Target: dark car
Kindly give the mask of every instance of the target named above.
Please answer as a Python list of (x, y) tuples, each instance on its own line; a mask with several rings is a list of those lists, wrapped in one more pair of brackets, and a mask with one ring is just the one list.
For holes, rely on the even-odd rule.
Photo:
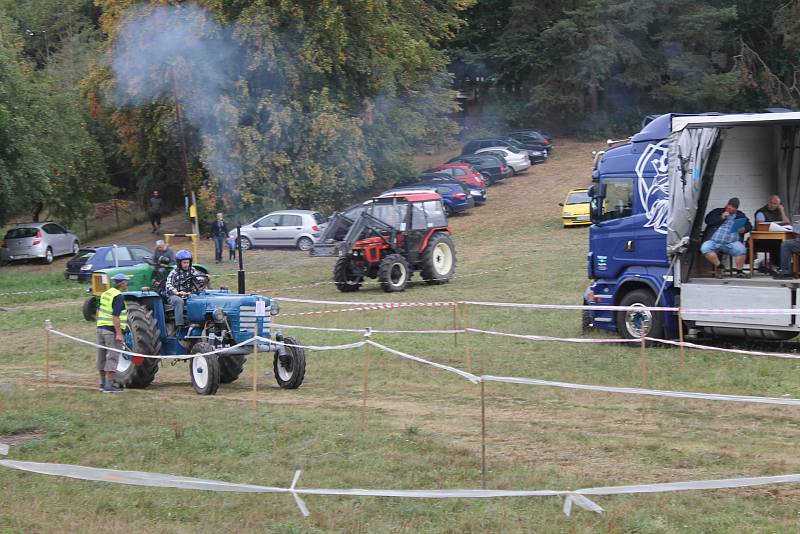
[(549, 153), (552, 149), (554, 145), (553, 142), (552, 137), (544, 132), (535, 130), (518, 130), (508, 134), (509, 137), (525, 142), (539, 143), (543, 145)]
[(419, 191), (433, 191), (441, 195), (443, 201), (445, 212), (448, 216), (465, 211), (475, 206), (474, 199), (464, 185), (448, 177), (449, 181), (437, 182), (420, 182), (401, 187), (388, 190), (381, 194), (384, 195), (399, 192), (407, 192), (412, 190)]
[(509, 147), (526, 152), (530, 159), (531, 163), (540, 163), (546, 161), (547, 157), (547, 152), (543, 145), (522, 143), (516, 139), (500, 136), (478, 139), (472, 140), (466, 143), (462, 150), (462, 155), (472, 154), (481, 149), (497, 147)]
[(67, 263), (64, 275), (68, 279), (82, 281), (90, 280), (93, 272), (97, 270), (121, 266), (129, 266), (147, 262), (152, 259), (152, 251), (141, 245), (113, 245), (111, 246), (89, 247), (80, 249), (76, 255)]
[(506, 163), (504, 158), (498, 155), (478, 154), (464, 155), (455, 157), (448, 161), (448, 163), (465, 163), (470, 164), (479, 172), (488, 178), (488, 184), (491, 185), (497, 182), (513, 175), (513, 171)]

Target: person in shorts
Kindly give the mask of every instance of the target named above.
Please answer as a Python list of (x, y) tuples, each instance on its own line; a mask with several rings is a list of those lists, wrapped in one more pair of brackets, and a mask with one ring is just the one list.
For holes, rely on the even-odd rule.
[(108, 393), (117, 393), (123, 390), (114, 385), (114, 377), (121, 354), (108, 348), (119, 349), (123, 348), (124, 333), (127, 329), (127, 311), (122, 293), (128, 289), (128, 277), (120, 273), (112, 278), (113, 286), (107, 290), (101, 295), (97, 315), (97, 342), (99, 346), (97, 350), (96, 367), (100, 376), (100, 391)]
[(706, 227), (705, 234), (707, 238), (702, 244), (700, 251), (708, 261), (712, 264), (716, 278), (722, 278), (719, 254), (725, 254), (733, 257), (736, 265), (735, 277), (740, 278), (746, 278), (743, 269), (747, 249), (743, 243), (744, 235), (752, 230), (752, 226), (744, 213), (738, 210), (739, 204), (739, 199), (734, 197), (729, 200), (724, 208), (717, 208), (709, 212), (705, 218)]

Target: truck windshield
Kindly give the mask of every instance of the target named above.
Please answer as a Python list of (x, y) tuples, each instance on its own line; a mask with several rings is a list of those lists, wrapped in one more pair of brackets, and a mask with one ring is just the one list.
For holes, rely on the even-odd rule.
[(617, 178), (604, 180), (606, 188), (599, 215), (601, 221), (611, 220), (632, 215), (633, 187), (633, 178)]
[(405, 222), (408, 208), (408, 203), (396, 204), (380, 204), (376, 203), (371, 206), (370, 214), (376, 218), (395, 228), (400, 229), (400, 224)]

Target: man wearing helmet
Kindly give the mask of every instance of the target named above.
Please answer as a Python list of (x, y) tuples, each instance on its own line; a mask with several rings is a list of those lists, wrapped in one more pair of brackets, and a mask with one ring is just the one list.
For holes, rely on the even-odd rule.
[(168, 275), (165, 286), (165, 292), (168, 299), (168, 303), (174, 307), (175, 323), (177, 327), (184, 326), (184, 298), (193, 293), (200, 292), (201, 281), (206, 275), (192, 267), (192, 255), (189, 251), (184, 249), (177, 252), (176, 257), (177, 267)]

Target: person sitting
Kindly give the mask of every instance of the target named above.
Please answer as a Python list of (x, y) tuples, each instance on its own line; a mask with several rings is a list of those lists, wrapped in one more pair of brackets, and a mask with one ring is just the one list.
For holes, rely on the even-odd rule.
[(159, 262), (160, 258), (166, 256), (169, 260), (168, 265), (175, 263), (175, 254), (173, 250), (167, 246), (164, 240), (157, 240), (155, 244), (156, 244), (152, 257), (155, 262)]
[[(790, 223), (790, 219), (786, 214), (785, 210), (778, 195), (772, 195), (768, 197), (767, 204), (756, 211), (755, 216), (756, 223), (773, 223), (786, 224)], [(763, 241), (756, 241), (756, 252), (765, 252), (769, 254), (770, 263), (773, 265), (780, 265), (781, 261), (781, 243), (773, 240)], [(766, 268), (761, 269), (766, 271)]]
[(752, 226), (744, 213), (738, 210), (739, 204), (739, 199), (734, 197), (729, 200), (724, 208), (717, 208), (709, 212), (705, 218), (706, 227), (705, 234), (708, 238), (702, 243), (700, 251), (713, 266), (716, 278), (722, 278), (722, 270), (720, 264), (719, 254), (726, 254), (734, 258), (736, 265), (736, 278), (746, 278), (743, 269), (745, 257), (747, 250), (742, 241), (745, 234), (752, 230)]
[(157, 261), (153, 275), (153, 290), (163, 297), (168, 297), (166, 290), (166, 281), (170, 272), (170, 268), (171, 262), (169, 256), (161, 256)]
[(177, 252), (176, 257), (177, 265), (173, 271), (167, 277), (165, 286), (165, 290), (169, 305), (174, 306), (175, 323), (176, 327), (184, 326), (184, 299), (194, 293), (199, 293), (202, 289), (202, 280), (206, 278), (205, 273), (200, 272), (192, 266), (192, 253), (185, 249)]

